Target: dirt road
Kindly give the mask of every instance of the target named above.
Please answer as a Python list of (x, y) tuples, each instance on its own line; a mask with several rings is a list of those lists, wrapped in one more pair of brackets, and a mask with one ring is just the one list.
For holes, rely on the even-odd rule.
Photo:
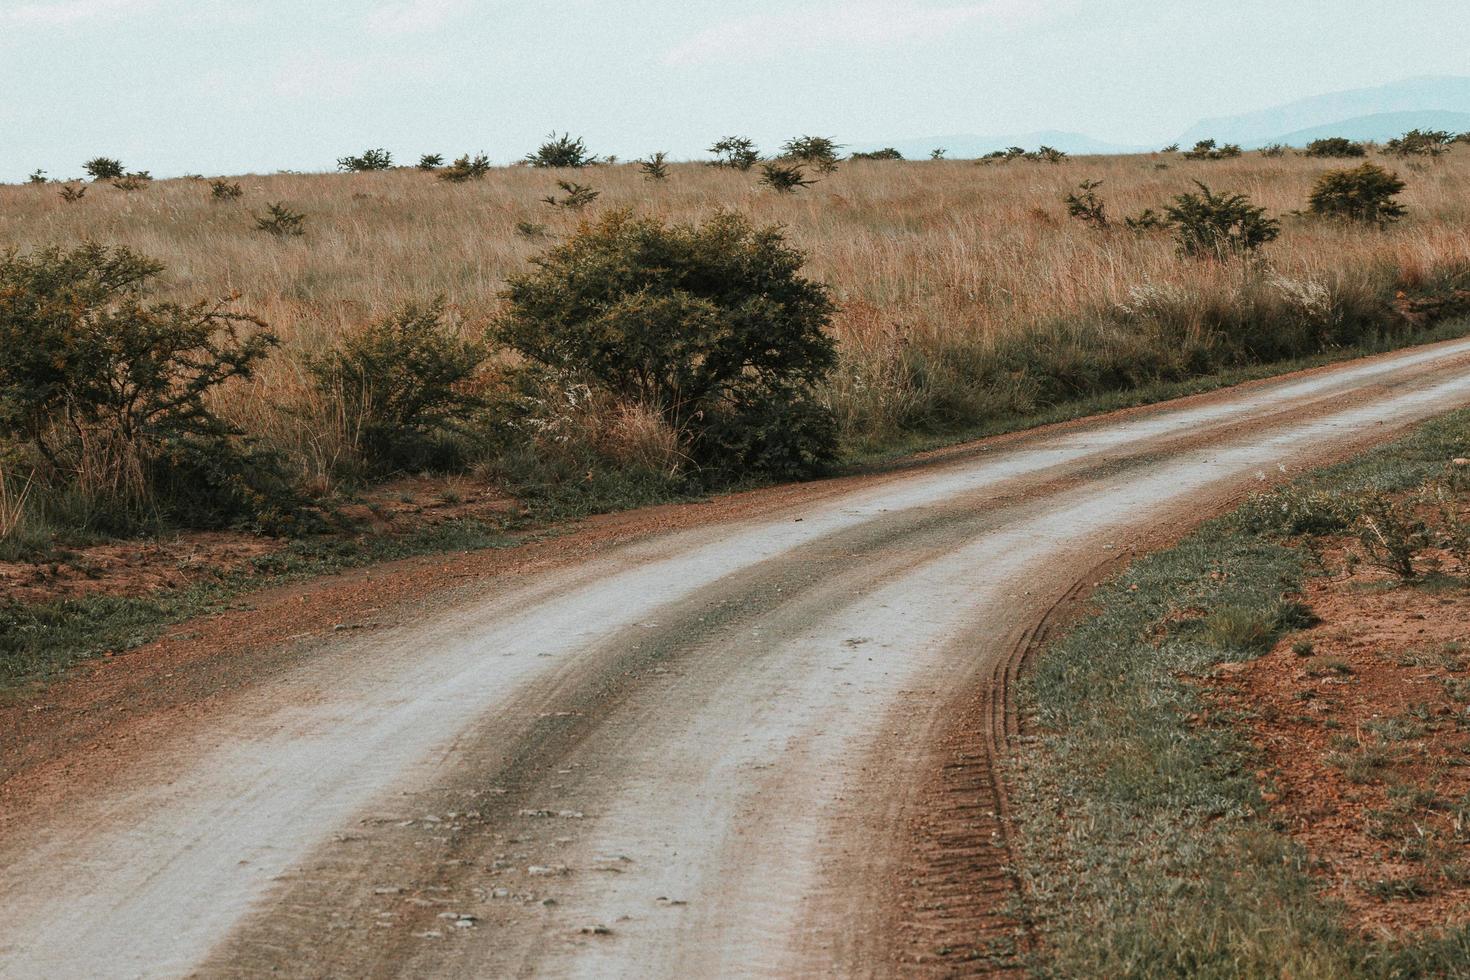
[(802, 493), (757, 494), (737, 517), (647, 534), (581, 561), (459, 585), (455, 601), (383, 606), (363, 626), (304, 639), (287, 667), (213, 690), (207, 704), (112, 750), (103, 769), (61, 752), (10, 779), (47, 792), (6, 795), (0, 822), (0, 976), (11, 978), (174, 976), (839, 976), (980, 970), (986, 961), (956, 955), (1004, 938), (1005, 835), (992, 773), (994, 749), (1007, 735), (1002, 686), (1042, 622), (1117, 559), (1175, 536), (1266, 480), (1354, 452), (1413, 422), (1470, 403), (1470, 339), (965, 448), (922, 465)]

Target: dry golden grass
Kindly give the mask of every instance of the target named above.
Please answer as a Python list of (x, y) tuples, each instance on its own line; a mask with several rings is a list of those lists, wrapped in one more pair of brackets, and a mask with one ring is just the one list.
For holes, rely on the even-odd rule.
[[(1060, 198), (1084, 179), (1098, 179), (1113, 223), (1206, 182), (1214, 189), (1243, 192), (1278, 216), (1305, 206), (1311, 182), (1338, 161), (1250, 155), (1237, 160), (1192, 162), (1173, 156), (1078, 158), (1061, 163), (854, 162), (807, 190), (783, 196), (757, 185), (756, 176), (692, 164), (675, 166), (667, 183), (651, 184), (631, 165), (591, 168), (575, 177), (602, 192), (593, 211), (623, 206), (678, 221), (700, 221), (718, 208), (738, 208), (762, 223), (779, 222), (810, 256), (809, 273), (830, 285), (843, 309), (835, 325), (844, 357), (830, 394), (850, 437), (877, 441), (931, 411), (933, 378), (915, 379), (915, 362), (963, 387), (965, 371), (942, 365), (942, 352), (980, 352), (1024, 339), (1045, 326), (1136, 303), (1227, 304), (1241, 287), (1242, 267), (1180, 259), (1168, 233), (1097, 232), (1067, 218)], [(98, 185), (80, 202), (65, 203), (54, 186), (0, 186), (0, 244), (22, 247), (87, 239), (130, 246), (167, 264), (170, 287), (183, 300), (239, 293), (241, 307), (265, 318), (284, 341), (284, 350), (247, 390), (236, 389), (222, 403), (224, 414), (308, 462), (307, 469), (329, 468), (337, 446), (286, 408), (312, 401), (298, 357), (404, 302), (446, 296), (466, 330), (479, 330), (496, 311), (501, 285), (549, 243), (517, 233), (520, 222), (544, 223), (552, 237), (568, 233), (578, 220), (539, 202), (554, 186), (554, 172), (511, 167), (459, 186), (413, 170), (357, 175), (280, 175), (239, 177), (245, 193), (236, 201), (212, 201), (207, 181), (164, 180), (132, 193)], [(1310, 293), (1346, 278), (1391, 275), (1411, 283), (1470, 256), (1470, 149), (1461, 148), (1435, 164), (1390, 163), (1407, 178), (1408, 219), (1384, 231), (1286, 217), (1282, 238), (1264, 253), (1280, 290)], [(254, 230), (251, 214), (278, 200), (308, 215), (304, 239), (278, 240)]]

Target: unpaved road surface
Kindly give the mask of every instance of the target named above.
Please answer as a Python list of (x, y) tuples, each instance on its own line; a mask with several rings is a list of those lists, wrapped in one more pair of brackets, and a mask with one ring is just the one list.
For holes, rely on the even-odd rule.
[(1019, 659), (1059, 607), (1136, 549), (1163, 543), (1272, 478), (1357, 451), (1418, 420), (1470, 403), (1470, 340), (1441, 344), (1172, 404), (972, 445), (917, 466), (798, 493), (755, 494), (740, 513), (632, 538), (579, 561), (459, 585), (454, 602), (396, 602), (375, 612), (367, 628), (307, 637), (281, 669), (221, 682), (205, 704), (141, 738), (97, 737), (108, 764), (88, 767), (84, 745), (13, 773), (0, 815), (0, 977), (666, 977), (945, 974), (1005, 967), (1006, 828), (993, 764), (1009, 730), (1004, 689)]

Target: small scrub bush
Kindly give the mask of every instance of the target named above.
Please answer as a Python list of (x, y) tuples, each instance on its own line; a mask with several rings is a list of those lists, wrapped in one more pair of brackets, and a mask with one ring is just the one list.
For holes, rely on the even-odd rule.
[(1134, 216), (1125, 217), (1124, 224), (1130, 230), (1140, 234), (1165, 228), (1169, 225), (1165, 217), (1152, 209), (1148, 208)]
[(1360, 143), (1341, 137), (1330, 137), (1310, 141), (1304, 151), (1304, 156), (1320, 158), (1357, 158), (1366, 156), (1366, 148)]
[(420, 158), (416, 168), (422, 171), (432, 171), (437, 170), (444, 165), (444, 157), (440, 154), (423, 154)]
[(1076, 191), (1069, 192), (1064, 201), (1069, 216), (1089, 226), (1099, 230), (1107, 229), (1109, 225), (1104, 203), (1095, 190), (1102, 185), (1102, 181), (1092, 180), (1084, 180)]
[(589, 186), (558, 179), (557, 184), (564, 196), (559, 198), (552, 194), (542, 199), (543, 203), (555, 208), (579, 212), (591, 205), (600, 196), (600, 192), (593, 189)]
[(458, 464), (460, 454), (454, 437), (459, 427), (484, 405), (473, 382), (487, 354), (483, 346), (461, 338), (447, 321), (444, 303), (441, 299), (427, 306), (407, 306), (342, 341), (334, 350), (307, 360), (307, 367), (329, 404), (335, 405), (348, 442), (369, 472), (416, 471), (431, 467), (448, 468)]
[(1037, 162), (1044, 162), (1056, 165), (1064, 161), (1069, 155), (1065, 152), (1052, 147), (1043, 145), (1038, 148), (1034, 153), (1027, 154), (1027, 159)]
[(473, 180), (481, 180), (487, 175), (491, 167), (488, 157), (482, 153), (472, 157), (466, 154), (458, 158), (449, 166), (438, 172), (438, 176), (440, 180), (452, 183), (463, 183)]
[(1406, 186), (1404, 181), (1391, 171), (1372, 163), (1365, 163), (1356, 168), (1327, 171), (1316, 180), (1310, 195), (1308, 210), (1313, 215), (1371, 224), (1385, 225), (1402, 217), (1407, 209), (1394, 198)]
[(532, 271), (511, 278), (504, 294), (505, 310), (494, 331), (498, 340), (527, 360), (520, 383), (535, 390), (572, 391), (580, 385), (653, 413), (679, 440), (687, 457), (711, 481), (749, 476), (795, 477), (813, 474), (834, 460), (836, 448), (836, 420), (815, 394), (836, 361), (835, 344), (826, 332), (834, 308), (824, 287), (801, 276), (802, 254), (788, 245), (777, 228), (756, 228), (739, 215), (722, 211), (703, 225), (675, 225), (616, 210), (538, 258)]
[(1270, 158), (1277, 158), (1284, 157), (1289, 149), (1285, 144), (1277, 143), (1272, 143), (1260, 148), (1259, 152), (1263, 157)]
[(97, 157), (86, 162), (83, 166), (84, 171), (95, 181), (101, 181), (117, 179), (125, 176), (125, 169), (121, 161), (114, 158)]
[(1230, 257), (1252, 254), (1279, 236), (1281, 223), (1266, 216), (1264, 209), (1254, 205), (1242, 194), (1216, 194), (1202, 182), (1195, 182), (1201, 192), (1181, 194), (1166, 209), (1166, 215), (1174, 228), (1181, 253), (1189, 257), (1224, 260)]
[(345, 156), (337, 160), (338, 170), (356, 173), (385, 171), (392, 168), (392, 154), (383, 148), (365, 150), (361, 155), (353, 156)]
[(640, 171), (646, 180), (660, 183), (667, 180), (669, 176), (669, 169), (667, 163), (667, 152), (660, 151), (652, 154), (648, 159), (637, 161)]
[[(904, 158), (901, 152), (894, 148), (888, 147), (874, 151), (854, 152), (849, 159), (856, 160), (882, 161), (891, 160), (903, 160)], [(931, 155), (931, 159), (938, 159)]]
[(759, 183), (783, 194), (792, 193), (800, 188), (814, 185), (815, 180), (806, 179), (804, 170), (799, 164), (776, 161), (771, 161), (762, 165), (762, 174)]
[(229, 182), (222, 180), (212, 180), (211, 185), (211, 199), (217, 201), (227, 201), (237, 199), (243, 195), (243, 190), (239, 182)]
[(267, 214), (255, 216), (256, 229), (280, 238), (300, 237), (304, 235), (305, 214), (293, 211), (282, 202), (267, 203)]
[(1183, 154), (1186, 159), (1197, 160), (1217, 160), (1239, 158), (1243, 153), (1242, 148), (1235, 144), (1228, 144), (1221, 146), (1214, 139), (1206, 139), (1196, 143), (1194, 147)]
[(37, 169), (30, 174), (27, 179), (27, 183), (35, 185), (36, 184), (44, 185), (48, 182), (45, 170)]
[(524, 162), (535, 168), (582, 168), (597, 163), (597, 157), (589, 153), (582, 138), (571, 138), (569, 134), (564, 134), (559, 137), (553, 132), (538, 149), (525, 157)]
[(538, 239), (546, 237), (550, 231), (546, 224), (522, 220), (517, 222), (515, 230), (518, 236), (530, 239)]
[(1416, 557), (1433, 543), (1430, 529), (1417, 514), (1414, 498), (1403, 498), (1384, 493), (1370, 493), (1361, 501), (1358, 531), (1358, 540), (1368, 563), (1391, 573), (1404, 582), (1417, 579)]
[(128, 192), (137, 191), (149, 185), (153, 179), (149, 171), (139, 171), (126, 174), (110, 182), (115, 188)]
[(930, 151), (930, 160), (935, 161), (940, 161), (946, 159), (947, 149), (942, 147), (937, 147)]
[(59, 192), (60, 197), (67, 203), (73, 203), (84, 198), (87, 189), (85, 185), (64, 185)]
[(1383, 149), (1386, 154), (1404, 157), (1425, 156), (1436, 158), (1448, 152), (1456, 140), (1454, 135), (1446, 131), (1414, 129), (1400, 137), (1389, 140)]

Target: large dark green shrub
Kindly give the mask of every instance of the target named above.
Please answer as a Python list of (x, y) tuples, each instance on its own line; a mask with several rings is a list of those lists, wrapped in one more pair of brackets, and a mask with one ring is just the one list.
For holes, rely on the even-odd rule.
[(148, 512), (170, 512), (170, 502), (160, 488), (188, 484), (195, 511), (213, 511), (248, 504), (239, 494), (245, 478), (237, 473), (229, 490), (202, 479), (179, 481), (179, 461), (212, 458), (215, 470), (241, 457), (235, 431), (210, 410), (208, 395), (231, 380), (249, 378), (277, 341), (256, 318), (206, 303), (189, 306), (146, 301), (163, 267), (127, 249), (88, 244), (69, 250), (51, 247), (23, 255), (13, 250), (0, 255), (0, 440), (30, 447), (54, 491), (79, 493), (119, 526)]
[(564, 134), (559, 137), (553, 132), (537, 150), (525, 157), (525, 163), (537, 168), (581, 168), (597, 163), (597, 157), (589, 153), (582, 138), (571, 138), (569, 134)]
[(483, 346), (462, 338), (447, 322), (443, 300), (424, 306), (408, 306), (348, 337), (326, 354), (308, 358), (307, 365), (322, 393), (339, 405), (346, 434), (369, 473), (455, 467), (462, 457), (455, 437), (460, 428), (484, 403), (472, 386), (487, 353)]
[(1360, 143), (1341, 137), (1330, 137), (1314, 140), (1309, 142), (1304, 152), (1306, 156), (1322, 158), (1354, 158), (1366, 156), (1366, 148)]
[[(872, 161), (903, 160), (904, 158), (901, 152), (891, 147), (886, 147), (881, 149), (873, 151), (856, 152), (850, 155), (852, 160), (868, 160)], [(940, 151), (940, 156), (935, 159), (941, 158), (944, 152)]]
[(1314, 184), (1309, 200), (1309, 211), (1315, 215), (1383, 225), (1396, 220), (1406, 213), (1406, 208), (1394, 199), (1404, 189), (1405, 183), (1397, 174), (1369, 162), (1355, 168), (1329, 171), (1321, 175)]
[(1206, 139), (1197, 142), (1193, 148), (1184, 152), (1183, 156), (1188, 159), (1195, 160), (1217, 160), (1238, 158), (1244, 153), (1240, 145), (1232, 144), (1218, 145), (1216, 140)]
[(97, 157), (86, 162), (83, 166), (84, 171), (96, 181), (112, 180), (124, 177), (125, 169), (120, 160), (113, 158)]
[(825, 331), (834, 309), (825, 287), (799, 274), (805, 256), (787, 244), (778, 227), (757, 228), (736, 213), (720, 213), (701, 226), (675, 225), (617, 210), (535, 259), (535, 269), (511, 279), (503, 296), (507, 307), (495, 330), (497, 337), (547, 376), (582, 383), (655, 410), (686, 441), (689, 458), (716, 481), (752, 474), (794, 478), (820, 470), (835, 458), (836, 426), (830, 411), (816, 401), (814, 390), (835, 364), (835, 344)]
[(798, 163), (773, 160), (762, 164), (759, 183), (783, 194), (793, 193), (800, 188), (810, 186), (817, 182), (806, 178), (803, 167)]
[(1249, 255), (1280, 235), (1280, 221), (1267, 217), (1264, 209), (1254, 205), (1242, 194), (1216, 194), (1202, 182), (1195, 182), (1201, 193), (1183, 193), (1166, 207), (1166, 216), (1174, 228), (1181, 253), (1189, 257), (1223, 259), (1237, 255)]

